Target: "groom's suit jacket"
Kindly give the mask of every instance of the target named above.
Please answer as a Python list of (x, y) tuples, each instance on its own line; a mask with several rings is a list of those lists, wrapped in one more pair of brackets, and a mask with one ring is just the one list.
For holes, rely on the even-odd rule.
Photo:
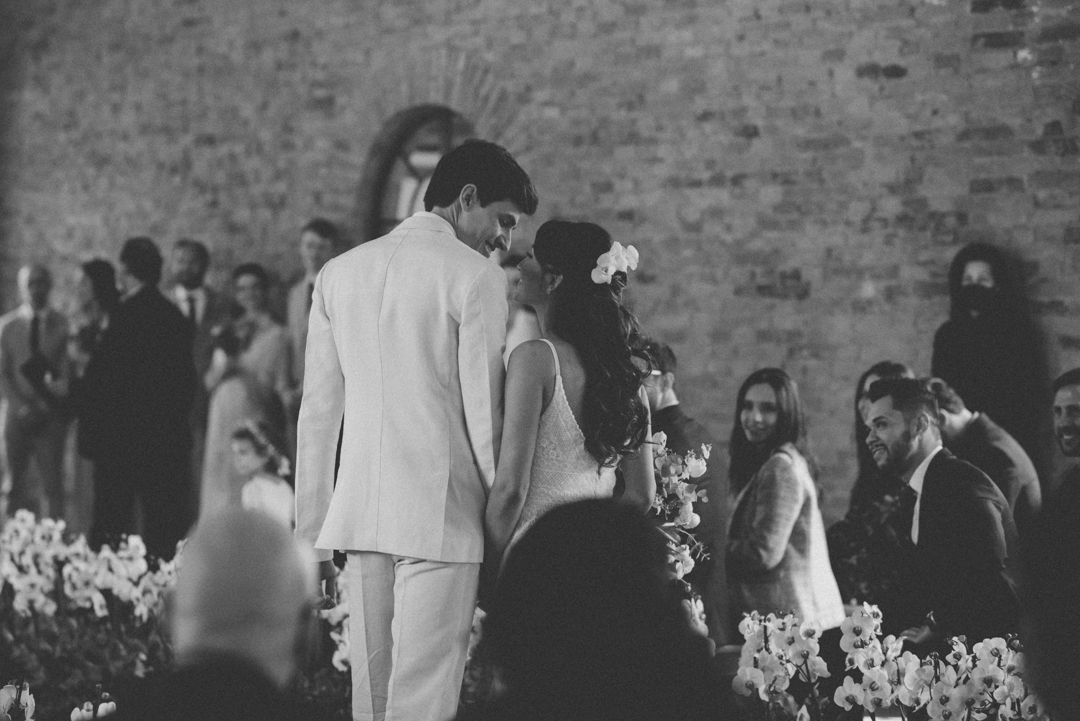
[(896, 630), (923, 624), (927, 613), (932, 612), (941, 633), (947, 636), (965, 634), (970, 643), (1016, 631), (1020, 608), (1010, 567), (1017, 561), (1009, 556), (1017, 551), (1016, 530), (1008, 504), (1002, 493), (986, 474), (943, 449), (931, 461), (927, 469), (920, 502), (918, 543), (910, 550), (909, 563), (903, 574), (901, 587), (907, 598), (902, 618), (895, 619)]
[[(303, 392), (299, 418), (296, 479), (297, 535), (314, 545), (321, 560), (330, 559), (331, 550), (370, 551), (444, 562), (481, 562), (484, 548), (483, 518), (488, 490), (493, 482), (502, 424), (503, 348), (507, 315), (505, 273), (495, 264), (457, 240), (452, 225), (437, 215), (420, 211), (386, 235), (359, 246), (326, 263), (316, 280), (309, 320)], [(339, 428), (342, 433), (340, 466), (335, 483), (334, 466)]]

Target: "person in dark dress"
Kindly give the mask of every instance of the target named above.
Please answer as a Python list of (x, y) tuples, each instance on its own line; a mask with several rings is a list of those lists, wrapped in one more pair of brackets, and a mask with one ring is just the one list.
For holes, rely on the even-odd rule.
[(713, 437), (705, 427), (684, 412), (675, 390), (677, 359), (669, 345), (653, 340), (646, 345), (655, 367), (644, 383), (650, 406), (653, 433), (662, 432), (667, 436), (667, 447), (683, 456), (690, 450), (700, 452), (703, 445), (712, 446), (717, 453), (708, 460), (706, 473), (694, 480), (699, 489), (705, 489), (707, 502), (695, 504), (694, 508), (702, 522), (693, 530), (696, 539), (705, 544), (709, 557), (695, 566), (685, 579), (702, 598), (711, 637), (720, 646), (735, 639), (729, 639), (728, 597), (726, 583), (725, 544), (730, 506), (726, 475), (718, 472), (720, 457)]
[(138, 236), (127, 241), (121, 251), (118, 277), (125, 296), (112, 315), (94, 355), (90, 358), (80, 384), (81, 451), (94, 462), (94, 515), (90, 536), (91, 545), (116, 544), (122, 535), (136, 533), (136, 502), (141, 506), (144, 524), (144, 540), (150, 557), (169, 559), (174, 555), (177, 542), (185, 535), (193, 519), (190, 467), (191, 437), (188, 419), (195, 390), (191, 327), (178, 308), (156, 288), (161, 276), (162, 256), (151, 239)]
[(973, 243), (960, 250), (952, 262), (949, 273), (950, 317), (935, 333), (930, 374), (942, 379), (956, 391), (970, 410), (985, 413), (1018, 441), (1043, 476), (1048, 454), (1046, 414), (1048, 379), (1048, 365), (1041, 333), (1030, 315), (1014, 263), (1001, 249), (987, 243)]

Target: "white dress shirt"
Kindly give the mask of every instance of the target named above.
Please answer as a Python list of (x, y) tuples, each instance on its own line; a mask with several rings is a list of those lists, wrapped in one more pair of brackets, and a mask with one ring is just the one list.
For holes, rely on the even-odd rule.
[(188, 317), (188, 297), (193, 298), (195, 307), (195, 321), (196, 325), (200, 324), (205, 316), (208, 299), (205, 288), (201, 286), (190, 290), (179, 284), (174, 287), (174, 295), (178, 305), (185, 317)]
[(939, 443), (935, 449), (931, 451), (915, 470), (908, 484), (917, 494), (916, 500), (913, 512), (913, 516), (911, 532), (911, 539), (913, 543), (917, 544), (918, 540), (919, 526), (919, 517), (921, 506), (921, 501), (922, 491), (928, 466), (935, 455), (944, 447)]

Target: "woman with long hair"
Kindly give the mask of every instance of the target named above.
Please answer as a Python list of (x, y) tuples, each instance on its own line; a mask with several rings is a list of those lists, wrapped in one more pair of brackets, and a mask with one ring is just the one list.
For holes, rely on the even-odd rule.
[(745, 612), (794, 612), (800, 619), (819, 623), (824, 630), (837, 627), (845, 617), (843, 605), (829, 562), (824, 526), (819, 507), (814, 465), (808, 453), (802, 407), (795, 381), (780, 368), (763, 368), (751, 374), (739, 389), (730, 446), (730, 484), (736, 498), (728, 534), (727, 565), (735, 621)]
[(893, 525), (899, 506), (899, 496), (903, 486), (899, 478), (884, 474), (878, 468), (866, 443), (869, 430), (864, 420), (870, 405), (868, 394), (869, 387), (878, 380), (888, 378), (915, 378), (913, 370), (903, 363), (887, 360), (874, 364), (859, 377), (854, 396), (854, 438), (857, 454), (857, 474), (853, 487), (848, 511), (844, 518), (827, 529), (827, 537), (832, 567), (845, 602), (869, 602), (888, 608), (899, 580), (897, 557), (901, 550), (901, 533)]
[(636, 253), (615, 243), (604, 229), (592, 223), (552, 220), (539, 227), (532, 250), (521, 263), (516, 299), (535, 310), (543, 337), (520, 344), (509, 358), (505, 389), (505, 413), (499, 462), (485, 518), (495, 549), (500, 554), (547, 510), (574, 500), (613, 496), (618, 466), (626, 479), (622, 499), (645, 512), (650, 509), (655, 491), (651, 454), (645, 445), (649, 435), (648, 405), (643, 397), (642, 380), (649, 362), (635, 317), (620, 302), (627, 281), (626, 268), (636, 265)]
[(230, 504), (239, 505), (245, 478), (235, 470), (232, 458), (231, 435), (237, 427), (248, 421), (263, 423), (279, 437), (285, 437), (286, 410), (293, 401), (294, 387), (292, 374), (290, 341), (286, 328), (272, 318), (268, 309), (269, 273), (257, 263), (243, 263), (232, 272), (234, 296), (241, 311), (240, 318), (212, 330), (216, 346), (204, 382), (211, 394), (209, 406), (200, 506), (202, 516)]

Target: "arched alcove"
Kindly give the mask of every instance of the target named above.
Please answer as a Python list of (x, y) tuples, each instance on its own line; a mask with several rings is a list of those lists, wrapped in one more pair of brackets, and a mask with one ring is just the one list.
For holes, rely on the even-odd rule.
[(415, 211), (423, 209), (423, 196), (432, 172), (439, 159), (447, 152), (475, 134), (472, 124), (462, 116), (451, 109), (440, 105), (426, 104), (409, 108), (393, 115), (384, 125), (372, 145), (365, 162), (357, 195), (354, 221), (362, 242), (383, 235)]

